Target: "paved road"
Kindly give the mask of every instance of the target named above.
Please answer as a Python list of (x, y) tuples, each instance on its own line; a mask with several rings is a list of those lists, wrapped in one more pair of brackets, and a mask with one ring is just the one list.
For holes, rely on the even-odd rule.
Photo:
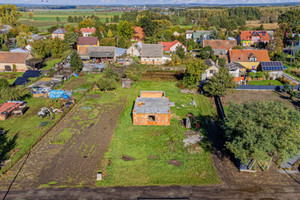
[[(280, 187), (271, 189), (267, 187), (258, 190), (255, 188), (229, 188), (223, 185), (219, 185), (217, 186), (160, 186), (138, 187), (118, 187), (96, 188), (65, 188), (34, 190), (12, 191), (6, 198), (6, 200), (11, 200), (20, 199), (24, 200), (41, 199), (53, 200), (79, 199), (83, 200), (88, 199), (118, 199), (116, 200), (135, 199), (139, 200), (146, 199), (177, 199), (181, 198), (193, 200), (218, 199), (268, 199), (272, 200), (283, 199), (300, 199), (299, 187), (289, 188), (284, 188)], [(0, 192), (0, 196), (4, 196), (4, 192)]]

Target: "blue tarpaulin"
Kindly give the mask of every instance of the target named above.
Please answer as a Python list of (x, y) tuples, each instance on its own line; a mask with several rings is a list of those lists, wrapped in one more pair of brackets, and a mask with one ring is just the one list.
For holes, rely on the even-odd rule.
[(52, 99), (56, 99), (61, 98), (68, 99), (71, 95), (72, 97), (72, 93), (71, 91), (55, 90), (51, 90), (49, 93), (49, 98)]

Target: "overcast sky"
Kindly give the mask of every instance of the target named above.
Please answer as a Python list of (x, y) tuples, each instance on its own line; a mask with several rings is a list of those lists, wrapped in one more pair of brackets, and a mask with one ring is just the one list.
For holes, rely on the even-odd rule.
[[(48, 0), (48, 2), (46, 2), (47, 0), (34, 0), (0, 0), (0, 3), (8, 3), (23, 4), (27, 4), (58, 5), (111, 5), (118, 4), (127, 5), (144, 4), (144, 0)], [(246, 3), (272, 3), (293, 2), (300, 2), (300, 0), (145, 0), (146, 5), (147, 4), (177, 4), (190, 3), (211, 4), (234, 4), (239, 3), (237, 4)]]

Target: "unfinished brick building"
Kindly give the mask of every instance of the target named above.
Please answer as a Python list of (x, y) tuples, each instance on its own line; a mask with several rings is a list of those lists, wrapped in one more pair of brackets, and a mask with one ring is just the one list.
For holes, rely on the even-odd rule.
[(171, 113), (170, 106), (174, 104), (175, 103), (169, 102), (169, 97), (165, 97), (165, 92), (163, 91), (141, 91), (140, 96), (141, 97), (137, 97), (135, 103), (133, 111), (133, 125), (170, 125)]

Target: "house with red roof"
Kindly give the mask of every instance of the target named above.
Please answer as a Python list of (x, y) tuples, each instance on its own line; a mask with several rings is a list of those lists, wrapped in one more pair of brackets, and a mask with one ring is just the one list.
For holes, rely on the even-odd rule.
[(143, 40), (145, 37), (146, 36), (142, 27), (138, 26), (136, 26), (135, 28), (134, 26), (133, 34), (131, 40), (132, 41), (136, 41)]
[(30, 68), (25, 61), (33, 57), (29, 52), (6, 52), (2, 51), (1, 53), (0, 51), (0, 71), (3, 71), (10, 72), (14, 71), (14, 65), (17, 72), (24, 72)]
[(214, 54), (219, 56), (220, 55), (226, 55), (229, 49), (234, 48), (232, 47), (237, 46), (237, 41), (235, 40), (203, 40), (203, 47), (210, 46), (214, 52)]
[(79, 37), (78, 40), (77, 45), (77, 49), (79, 52), (79, 48), (84, 47), (99, 46), (99, 42), (98, 37)]
[(246, 70), (256, 70), (260, 62), (266, 62), (270, 61), (269, 55), (267, 50), (259, 50), (241, 49), (243, 50), (235, 49), (231, 49), (233, 50), (229, 50), (229, 62), (231, 63), (235, 62), (240, 64), (244, 66)]
[(266, 31), (241, 31), (237, 38), (238, 44), (242, 46), (252, 46), (255, 44), (263, 43), (265, 44), (270, 42), (270, 36), (268, 32)]
[(181, 46), (185, 51), (186, 53), (187, 49), (182, 43), (181, 43), (177, 40), (176, 40), (172, 42), (160, 42), (158, 43), (163, 45), (163, 51), (166, 53), (175, 53), (177, 48), (177, 47)]
[(91, 35), (96, 33), (96, 28), (92, 27), (91, 28), (89, 27), (87, 28), (81, 28), (80, 31), (83, 37), (87, 37), (91, 36)]

